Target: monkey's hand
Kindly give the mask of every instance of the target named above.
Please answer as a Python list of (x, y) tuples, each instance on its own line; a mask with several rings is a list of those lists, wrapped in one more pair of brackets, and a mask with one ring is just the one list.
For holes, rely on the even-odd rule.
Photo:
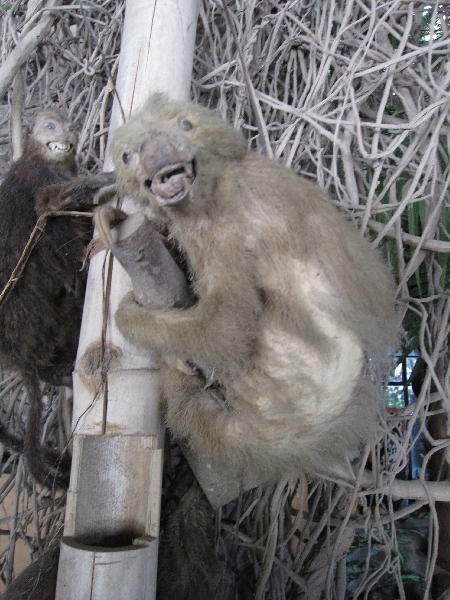
[[(115, 321), (120, 331), (127, 331), (131, 333), (134, 328), (134, 323), (143, 317), (141, 311), (145, 308), (137, 302), (133, 291), (130, 291), (123, 297), (115, 314)], [(130, 338), (132, 335), (126, 337)]]
[(94, 194), (101, 188), (114, 185), (116, 180), (114, 171), (90, 176), (82, 176), (68, 182), (55, 184), (46, 187), (39, 193), (36, 199), (36, 209), (38, 216), (46, 213), (50, 213), (62, 210), (79, 209), (91, 209), (94, 205)]

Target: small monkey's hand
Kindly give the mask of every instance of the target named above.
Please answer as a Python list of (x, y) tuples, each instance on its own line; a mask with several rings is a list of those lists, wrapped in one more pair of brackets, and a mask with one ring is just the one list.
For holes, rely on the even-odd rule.
[(100, 189), (115, 184), (115, 172), (109, 172), (88, 176), (82, 176), (66, 183), (59, 183), (48, 186), (41, 191), (37, 196), (36, 201), (36, 209), (39, 216), (45, 213), (52, 213), (60, 210), (73, 209), (92, 208), (94, 204), (94, 194)]

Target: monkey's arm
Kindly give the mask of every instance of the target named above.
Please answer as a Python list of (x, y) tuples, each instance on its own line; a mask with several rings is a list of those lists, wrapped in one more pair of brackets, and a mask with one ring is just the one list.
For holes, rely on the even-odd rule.
[(114, 171), (90, 176), (82, 176), (68, 182), (59, 183), (48, 186), (39, 192), (36, 199), (36, 209), (38, 216), (47, 213), (65, 209), (84, 208), (91, 208), (93, 205), (93, 198), (96, 191), (103, 187), (115, 184), (116, 179)]
[(223, 365), (240, 366), (253, 351), (257, 327), (257, 320), (262, 308), (257, 292), (248, 286), (246, 290), (239, 289), (239, 295), (234, 296), (221, 290), (214, 291), (191, 308), (185, 309), (172, 308), (155, 310), (143, 307), (136, 302), (132, 293), (128, 294), (122, 301), (115, 315), (116, 324), (123, 335), (133, 343), (156, 351), (162, 354), (171, 354), (185, 360), (205, 360)]

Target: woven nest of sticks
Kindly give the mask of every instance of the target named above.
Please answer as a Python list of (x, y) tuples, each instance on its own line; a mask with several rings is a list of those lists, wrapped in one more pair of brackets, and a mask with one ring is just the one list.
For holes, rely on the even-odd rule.
[[(228, 585), (224, 598), (234, 589), (239, 599), (362, 598), (443, 598), (450, 587), (450, 540), (449, 505), (447, 413), (450, 407), (449, 334), (450, 170), (450, 28), (448, 4), (400, 1), (264, 0), (202, 0), (200, 9), (191, 98), (218, 111), (246, 134), (249, 146), (273, 157), (324, 187), (351, 221), (383, 251), (396, 276), (398, 309), (403, 317), (403, 339), (386, 393), (386, 413), (382, 416), (377, 444), (367, 447), (354, 467), (357, 483), (300, 477), (283, 481), (273, 489), (253, 489), (215, 515), (216, 546), (227, 567)], [(24, 123), (39, 107), (63, 106), (80, 128), (78, 153), (81, 172), (96, 172), (103, 164), (121, 40), (124, 0), (62, 4), (55, 0), (45, 3), (55, 10), (33, 10), (39, 3), (16, 0), (0, 6), (3, 63), (0, 69), (0, 169), (4, 170), (20, 150)], [(22, 569), (17, 550), (22, 545), (29, 556), (38, 554), (58, 535), (64, 520), (64, 495), (36, 487), (19, 455), (3, 453), (0, 484), (1, 521), (0, 572), (5, 585)], [(44, 436), (47, 443), (61, 450), (70, 438), (71, 390), (48, 386), (44, 391)], [(19, 377), (4, 371), (0, 387), (0, 414), (15, 434), (22, 435), (28, 402)], [(175, 495), (170, 468), (184, 468), (174, 455), (166, 473), (165, 496)], [(31, 43), (38, 26), (44, 34)]]

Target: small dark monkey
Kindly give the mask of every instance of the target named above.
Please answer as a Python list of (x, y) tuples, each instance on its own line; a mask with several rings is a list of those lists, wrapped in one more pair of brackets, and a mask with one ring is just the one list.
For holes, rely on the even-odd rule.
[[(54, 463), (51, 453), (44, 449), (40, 453), (40, 424), (41, 416), (39, 379), (59, 385), (71, 373), (76, 354), (84, 297), (85, 275), (80, 272), (86, 246), (90, 241), (92, 230), (91, 218), (60, 216), (48, 219), (42, 236), (33, 250), (24, 270), (0, 310), (0, 357), (3, 364), (23, 374), (30, 398), (30, 406), (25, 443), (8, 433), (4, 425), (0, 423), (0, 440), (12, 449), (25, 452), (33, 475), (43, 483), (47, 478), (47, 484), (67, 485), (67, 477), (62, 475), (49, 477), (49, 463)], [(94, 192), (99, 188), (115, 181), (111, 174), (77, 178), (75, 156), (77, 137), (73, 126), (69, 120), (56, 111), (43, 111), (38, 114), (24, 154), (9, 170), (0, 187), (0, 290), (4, 288), (16, 266), (39, 216), (56, 211), (91, 206)]]
[[(138, 115), (116, 131), (112, 146), (119, 188), (134, 198), (160, 227), (166, 227), (186, 257), (197, 302), (191, 307), (154, 310), (138, 305), (131, 294), (123, 300), (115, 316), (119, 329), (130, 341), (158, 352), (169, 359), (161, 363), (161, 386), (167, 423), (174, 435), (211, 454), (217, 461), (236, 465), (243, 472), (257, 473), (269, 480), (295, 468), (315, 472), (328, 469), (350, 449), (371, 436), (376, 420), (378, 388), (369, 372), (369, 360), (376, 364), (386, 363), (389, 347), (394, 344), (398, 325), (394, 310), (391, 276), (375, 251), (340, 214), (320, 189), (276, 162), (247, 150), (244, 137), (212, 112), (194, 104), (170, 101), (162, 95), (153, 95)], [(175, 358), (196, 365), (191, 374), (177, 368)]]

